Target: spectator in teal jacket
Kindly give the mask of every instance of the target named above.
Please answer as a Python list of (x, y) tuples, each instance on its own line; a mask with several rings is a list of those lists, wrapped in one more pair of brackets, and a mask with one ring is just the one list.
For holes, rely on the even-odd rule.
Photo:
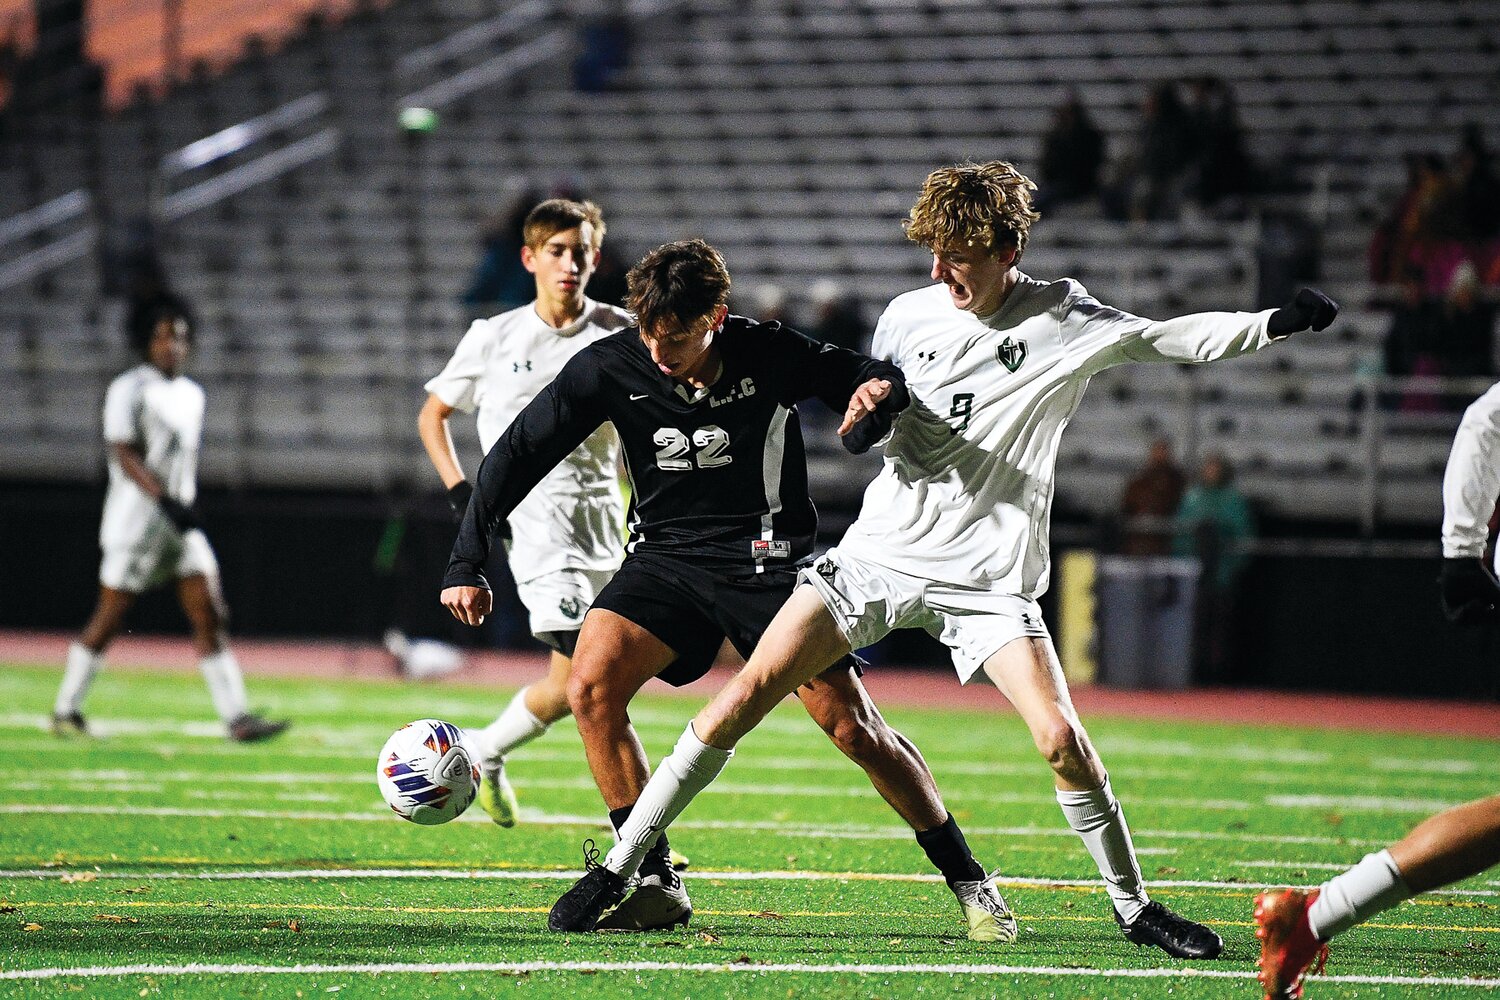
[(1233, 680), (1234, 622), (1238, 580), (1248, 561), (1248, 555), (1241, 550), (1241, 543), (1254, 539), (1254, 520), (1246, 497), (1232, 483), (1232, 469), (1221, 454), (1211, 452), (1203, 461), (1198, 482), (1189, 489), (1177, 512), (1178, 529), (1173, 543), (1174, 555), (1197, 556), (1202, 564), (1195, 620), (1195, 656), (1196, 678), (1201, 684)]

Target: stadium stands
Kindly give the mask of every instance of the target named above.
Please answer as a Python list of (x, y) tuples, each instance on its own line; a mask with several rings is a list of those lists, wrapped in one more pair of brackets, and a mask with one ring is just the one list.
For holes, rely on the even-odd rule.
[[(1213, 73), (1233, 86), (1251, 153), (1288, 186), (1272, 203), (1299, 207), (1320, 191), (1323, 286), (1348, 306), (1333, 332), (1214, 370), (1127, 368), (1100, 376), (1067, 437), (1058, 488), (1071, 507), (1108, 512), (1153, 435), (1169, 433), (1184, 451), (1222, 450), (1241, 467), (1243, 487), (1279, 514), (1347, 520), (1353, 507), (1388, 520), (1436, 521), (1438, 476), (1456, 418), (1442, 414), (1386, 414), (1382, 437), (1372, 442), (1357, 411), (1355, 373), (1377, 352), (1384, 316), (1369, 309), (1362, 254), (1382, 196), (1402, 181), (1401, 153), (1452, 147), (1465, 121), (1491, 121), (1500, 100), (1500, 6), (1486, 0), (1284, 0), (1205, 7), (1162, 0), (990, 2), (891, 0), (684, 2), (641, 20), (627, 77), (608, 93), (574, 91), (567, 57), (555, 55), (559, 10), (544, 0), (496, 8), (475, 0), (402, 0), (333, 25), (316, 23), (273, 55), (257, 51), (227, 71), (130, 106), (92, 130), (79, 125), (34, 131), (0, 146), (0, 220), (82, 188), (117, 222), (100, 239), (119, 252), (123, 220), (144, 212), (151, 200), (252, 166), (294, 147), (312, 151), (244, 190), (183, 215), (159, 232), (173, 286), (198, 306), (204, 333), (194, 373), (210, 390), (207, 483), (363, 487), (426, 477), (412, 424), (423, 378), (438, 368), (464, 324), (456, 299), (476, 261), (479, 222), (524, 184), (577, 186), (605, 205), (613, 238), (629, 257), (664, 240), (698, 234), (722, 246), (740, 287), (775, 281), (801, 306), (813, 281), (835, 278), (875, 311), (894, 294), (925, 282), (925, 257), (901, 237), (898, 222), (927, 169), (952, 159), (1006, 157), (1034, 170), (1050, 107), (1075, 88), (1118, 156), (1130, 146), (1147, 83)], [(0, 454), (5, 469), (69, 479), (98, 476), (97, 392), (126, 359), (117, 345), (118, 303), (104, 297), (97, 270), (76, 260), (23, 282), (0, 297), (7, 405)], [(1038, 276), (1076, 275), (1103, 299), (1149, 315), (1254, 305), (1256, 220), (1122, 223), (1067, 209), (1038, 227), (1025, 266)], [(163, 185), (159, 164), (171, 151), (312, 94), (327, 95), (323, 110)], [(443, 96), (435, 132), (402, 136), (396, 105), (414, 92)], [(506, 50), (554, 54), (468, 93), (429, 89), (487, 77)], [(0, 267), (79, 228), (77, 218), (0, 248)], [(831, 488), (851, 478), (832, 466), (814, 477)], [(296, 145), (336, 134), (336, 149)]]

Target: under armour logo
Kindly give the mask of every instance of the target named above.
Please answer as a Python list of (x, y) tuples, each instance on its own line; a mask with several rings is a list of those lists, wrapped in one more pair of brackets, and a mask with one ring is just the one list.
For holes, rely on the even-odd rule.
[(533, 370), (532, 362), (529, 360), (522, 362), (517, 362), (513, 363), (513, 372), (518, 373), (523, 370), (523, 364), (524, 366), (524, 370), (529, 372)]
[(934, 350), (932, 351), (921, 351), (917, 352), (917, 357), (924, 361), (935, 361), (939, 353)]

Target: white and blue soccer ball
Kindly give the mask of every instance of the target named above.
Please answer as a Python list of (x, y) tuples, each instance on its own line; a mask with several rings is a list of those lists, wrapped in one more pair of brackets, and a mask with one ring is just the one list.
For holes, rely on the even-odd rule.
[(457, 726), (440, 720), (422, 719), (401, 727), (386, 741), (377, 762), (377, 783), (385, 801), (398, 816), (421, 825), (437, 825), (451, 821), (465, 811), (476, 797), (480, 774)]

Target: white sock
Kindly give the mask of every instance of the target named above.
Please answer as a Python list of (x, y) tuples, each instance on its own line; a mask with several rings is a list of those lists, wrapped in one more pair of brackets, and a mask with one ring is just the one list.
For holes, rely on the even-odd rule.
[(1396, 864), (1386, 849), (1365, 856), (1358, 864), (1324, 884), (1317, 899), (1309, 906), (1308, 919), (1314, 934), (1318, 939), (1325, 941), (1411, 897), (1413, 893), (1406, 885)]
[(1127, 923), (1133, 921), (1148, 901), (1129, 830), (1107, 777), (1101, 789), (1089, 791), (1058, 790), (1056, 794), (1060, 806), (1071, 828), (1079, 834), (1101, 873), (1115, 909)]
[(228, 723), (248, 712), (248, 699), (239, 665), (231, 651), (227, 648), (199, 659), (200, 670), (206, 682), (216, 711), (223, 722)]
[(503, 758), (513, 750), (541, 736), (549, 726), (536, 718), (526, 706), (525, 699), (529, 687), (518, 691), (502, 713), (489, 725), (483, 728), (466, 731), (465, 736), (482, 766), (496, 767), (503, 762)]
[(68, 649), (64, 676), (54, 704), (54, 714), (64, 716), (79, 712), (93, 678), (102, 663), (102, 656), (77, 642), (73, 642)]
[(670, 755), (658, 766), (617, 835), (617, 842), (607, 855), (604, 864), (611, 870), (628, 878), (635, 873), (650, 848), (696, 795), (715, 779), (733, 755), (733, 750), (723, 750), (701, 743), (690, 722)]

